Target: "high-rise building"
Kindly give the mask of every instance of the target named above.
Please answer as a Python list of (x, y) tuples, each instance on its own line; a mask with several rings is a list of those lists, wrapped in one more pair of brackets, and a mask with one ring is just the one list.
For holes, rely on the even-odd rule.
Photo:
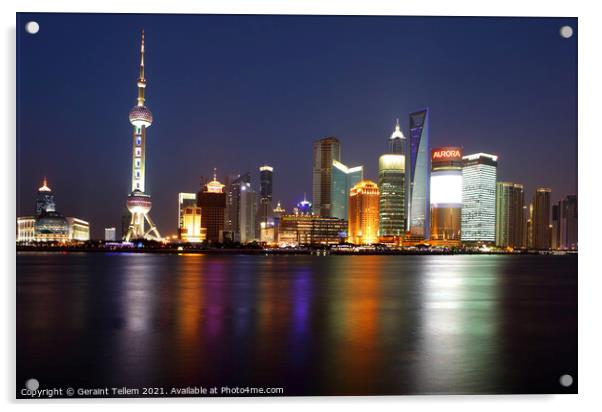
[(538, 188), (535, 193), (533, 203), (533, 213), (531, 226), (532, 232), (532, 240), (533, 248), (541, 250), (546, 250), (550, 248), (550, 227), (551, 195), (551, 189), (547, 188)]
[(410, 131), (410, 137), (408, 171), (406, 178), (408, 182), (408, 188), (407, 192), (409, 197), (408, 209), (408, 229), (412, 238), (417, 239), (428, 239), (430, 234), (429, 230), (430, 224), (429, 220), (430, 206), (429, 196), (430, 192), (429, 186), (430, 180), (429, 176), (430, 168), (429, 143), (429, 109), (423, 109), (423, 110), (411, 113), (409, 117)]
[(391, 154), (406, 155), (406, 149), (407, 141), (400, 128), (399, 119), (397, 119), (395, 129), (391, 135), (389, 139), (389, 152), (387, 152)]
[(116, 228), (114, 227), (109, 227), (104, 229), (104, 240), (108, 242), (112, 242), (116, 241)]
[(336, 160), (332, 160), (331, 177), (331, 181), (330, 185), (331, 191), (330, 197), (331, 201), (330, 216), (342, 219), (347, 219), (348, 213), (348, 202), (350, 189), (363, 179), (363, 166), (358, 166), (350, 168)]
[(568, 195), (565, 199), (561, 200), (558, 204), (559, 219), (558, 244), (558, 248), (562, 250), (578, 250), (578, 206), (577, 195)]
[(202, 219), (201, 220), (201, 227), (205, 230), (206, 236), (207, 243), (222, 243), (224, 239), (223, 235), (225, 220), (226, 203), (227, 197), (224, 191), (224, 185), (217, 180), (216, 170), (214, 168), (213, 180), (202, 186), (200, 191), (196, 194), (196, 204), (201, 210)]
[(462, 181), (462, 158), (461, 147), (441, 147), (432, 150), (431, 161), (432, 166), (430, 180), (430, 240), (446, 244), (457, 244), (461, 239)]
[(462, 157), (462, 201), (461, 224), (461, 237), (463, 242), (495, 242), (496, 204), (497, 156), (484, 153), (477, 153)]
[(523, 185), (510, 182), (498, 182), (496, 193), (495, 234), (496, 244), (499, 247), (507, 247), (515, 249), (526, 247), (526, 240), (524, 239), (525, 225), (525, 211)]
[(550, 241), (551, 249), (556, 250), (560, 249), (560, 203), (552, 205), (551, 214), (551, 223), (550, 228), (551, 226)]
[(316, 214), (320, 216), (331, 216), (331, 186), (332, 178), (333, 160), (340, 161), (340, 141), (335, 137), (327, 137), (314, 142), (313, 148), (313, 199)]
[[(133, 127), (132, 154), (132, 167), (131, 192), (128, 197), (126, 204), (131, 216), (129, 227), (124, 239), (128, 241), (132, 239), (143, 239), (160, 240), (161, 238), (157, 228), (150, 217), (150, 212), (152, 204), (150, 195), (145, 192), (145, 172), (146, 140), (146, 129), (151, 126), (153, 119), (152, 113), (145, 105), (145, 95), (146, 81), (144, 73), (144, 59), (145, 55), (144, 34), (142, 30), (141, 51), (141, 56), (139, 76), (137, 81), (138, 93), (137, 104), (130, 111), (129, 116), (129, 120)], [(149, 229), (145, 231), (145, 220), (149, 225)]]
[(259, 205), (257, 213), (258, 226), (259, 228), (263, 224), (264, 227), (273, 222), (272, 209), (273, 211), (272, 203), (273, 171), (273, 167), (266, 165), (264, 165), (259, 168), (260, 174), (260, 182)]
[(405, 156), (401, 154), (385, 154), (380, 156), (379, 160), (378, 179), (378, 186), (380, 195), (379, 218), (379, 233), (381, 237), (402, 236), (405, 234), (406, 225), (405, 194)]
[[(248, 183), (250, 188), (251, 177), (249, 172), (245, 173), (246, 174), (228, 176), (226, 180), (226, 215), (225, 232), (227, 232), (227, 238), (233, 241), (240, 242), (241, 237), (240, 235), (241, 231), (240, 222), (241, 206), (240, 202), (241, 198), (241, 188)], [(255, 211), (252, 215), (255, 216)]]
[(178, 235), (179, 239), (185, 242), (195, 243), (202, 242), (204, 240), (204, 234), (202, 230), (202, 213), (201, 208), (197, 206), (196, 193), (179, 193), (178, 198), (178, 208), (179, 212), (178, 217)]
[(348, 241), (355, 244), (372, 244), (378, 242), (379, 220), (379, 190), (377, 184), (368, 180), (363, 180), (352, 187), (350, 191), (349, 202), (348, 233)]
[(52, 190), (48, 187), (48, 183), (46, 177), (44, 177), (43, 184), (38, 190), (38, 194), (36, 200), (36, 214), (39, 215), (45, 212), (55, 212), (55, 203), (54, 196)]
[(235, 236), (238, 234), (240, 243), (247, 243), (255, 241), (259, 239), (256, 229), (257, 194), (251, 187), (251, 183), (241, 183), (238, 198), (239, 209), (238, 224), (238, 232)]

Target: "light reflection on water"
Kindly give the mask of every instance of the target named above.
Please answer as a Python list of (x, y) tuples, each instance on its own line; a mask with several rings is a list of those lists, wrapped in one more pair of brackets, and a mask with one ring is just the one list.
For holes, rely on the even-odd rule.
[(18, 254), (17, 340), (17, 382), (34, 376), (42, 382), (70, 385), (138, 385), (142, 386), (205, 385), (283, 386), (288, 394), (371, 394), (560, 392), (577, 390), (557, 387), (558, 376), (567, 372), (576, 376), (576, 259), (568, 257), (509, 256), (254, 256), (51, 254)]

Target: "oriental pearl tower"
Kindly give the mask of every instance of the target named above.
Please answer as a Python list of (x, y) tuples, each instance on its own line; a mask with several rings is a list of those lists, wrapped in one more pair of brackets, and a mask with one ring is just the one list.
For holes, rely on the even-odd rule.
[[(152, 205), (150, 195), (145, 193), (145, 160), (146, 130), (152, 123), (153, 117), (149, 109), (144, 105), (146, 81), (144, 74), (144, 31), (142, 31), (140, 73), (137, 81), (138, 93), (137, 104), (133, 107), (129, 113), (129, 120), (133, 127), (132, 170), (132, 181), (131, 192), (128, 197), (126, 204), (127, 208), (131, 214), (131, 220), (127, 232), (124, 237), (125, 241), (139, 239), (160, 240), (161, 238), (156, 226), (151, 219), (149, 213)], [(149, 228), (145, 231), (145, 221), (148, 222)]]

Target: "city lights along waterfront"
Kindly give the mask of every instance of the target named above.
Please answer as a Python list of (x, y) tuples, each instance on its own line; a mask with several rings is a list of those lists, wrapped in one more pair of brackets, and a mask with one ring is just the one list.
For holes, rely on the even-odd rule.
[[(90, 166), (84, 186), (65, 183), (61, 161), (31, 161), (36, 178), (20, 157), (19, 167), (29, 178), (19, 180), (20, 199), (16, 224), (17, 268), (17, 397), (21, 398), (24, 382), (35, 377), (43, 388), (79, 388), (74, 396), (140, 396), (139, 388), (156, 388), (149, 396), (200, 395), (191, 388), (257, 387), (279, 389), (278, 395), (325, 395), (577, 393), (577, 297), (578, 203), (576, 170), (567, 159), (561, 180), (546, 172), (553, 160), (523, 166), (516, 159), (534, 151), (525, 135), (542, 142), (533, 130), (507, 134), (516, 143), (499, 144), (498, 123), (486, 120), (478, 133), (469, 126), (479, 116), (503, 117), (493, 109), (487, 114), (471, 100), (471, 110), (458, 111), (460, 130), (442, 102), (455, 100), (431, 85), (450, 78), (434, 71), (417, 83), (413, 77), (387, 79), (387, 90), (398, 84), (413, 90), (386, 102), (360, 96), (379, 82), (355, 80), (358, 96), (349, 100), (380, 106), (378, 110), (340, 112), (346, 105), (332, 105), (332, 121), (323, 121), (330, 104), (309, 110), (300, 98), (302, 120), (290, 121), (275, 99), (228, 111), (215, 96), (198, 92), (198, 79), (221, 73), (203, 53), (183, 53), (192, 60), (165, 75), (171, 51), (151, 40), (159, 38), (182, 50), (151, 16), (143, 17), (148, 26), (130, 17), (113, 16), (116, 22), (129, 18), (126, 30), (115, 28), (116, 44), (133, 43), (124, 58), (103, 60), (129, 89), (115, 111), (114, 95), (105, 112), (111, 113), (109, 124), (122, 124), (123, 133), (106, 133), (107, 146), (120, 149), (101, 153), (112, 162), (100, 178)], [(28, 98), (19, 108), (21, 155), (29, 161), (38, 147)], [(573, 115), (559, 116), (551, 108), (544, 120), (569, 131)], [(577, 137), (575, 131), (556, 139), (557, 151), (567, 149)], [(304, 91), (291, 84), (291, 97), (324, 87), (314, 78)], [(201, 125), (222, 118), (223, 131), (208, 133)], [(186, 93), (166, 93), (166, 85), (177, 91), (176, 75), (187, 85)], [(267, 114), (278, 134), (261, 136)], [(57, 138), (51, 150), (69, 152), (71, 146)], [(245, 120), (245, 143), (231, 136)], [(569, 387), (558, 384), (560, 376), (569, 374), (575, 380)], [(287, 78), (303, 83), (302, 72), (287, 72)], [(339, 23), (328, 18), (315, 20), (317, 33), (324, 22)], [(479, 43), (471, 45), (476, 56), (486, 53)], [(360, 73), (350, 64), (348, 74), (354, 80)], [(508, 46), (509, 54), (522, 44), (518, 39)], [(322, 39), (308, 49), (320, 54)], [(218, 80), (226, 99), (230, 85)], [(240, 80), (252, 90), (253, 76)], [(490, 99), (503, 100), (510, 87)], [(138, 98), (132, 108), (134, 79)], [(256, 113), (256, 120), (248, 122), (247, 111)], [(21, 78), (32, 79), (29, 67)], [(175, 17), (164, 16), (169, 28)], [(311, 95), (311, 107), (321, 97)], [(229, 27), (231, 20), (215, 17)], [(181, 123), (195, 126), (183, 131)]]

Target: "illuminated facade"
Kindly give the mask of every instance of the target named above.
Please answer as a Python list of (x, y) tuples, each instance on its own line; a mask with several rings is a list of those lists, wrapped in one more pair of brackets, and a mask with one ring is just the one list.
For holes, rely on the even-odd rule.
[(461, 224), (461, 236), (463, 242), (495, 242), (496, 210), (496, 192), (497, 170), (498, 156), (483, 153), (478, 153), (462, 157), (462, 201)]
[(388, 237), (391, 236), (400, 236), (404, 235), (406, 227), (405, 190), (405, 156), (401, 154), (385, 154), (379, 157), (378, 184), (380, 195), (379, 218), (379, 230), (380, 236)]
[(331, 186), (332, 178), (333, 160), (340, 161), (340, 141), (335, 137), (327, 137), (314, 142), (313, 148), (313, 176), (312, 193), (316, 215), (327, 217), (331, 216)]
[(242, 187), (248, 185), (250, 188), (251, 177), (249, 172), (241, 175), (231, 175), (226, 178), (226, 207), (225, 228), (224, 232), (226, 238), (233, 241), (240, 242), (241, 224), (240, 226), (241, 204), (241, 199)]
[(264, 165), (259, 168), (260, 176), (260, 181), (259, 204), (257, 214), (258, 224), (259, 228), (263, 222), (264, 228), (269, 222), (273, 222), (272, 215), (272, 202), (273, 180), (273, 167), (268, 165)]
[(496, 193), (496, 220), (495, 233), (496, 245), (500, 247), (517, 249), (525, 247), (524, 231), (525, 231), (525, 223), (524, 214), (525, 214), (523, 185), (510, 182), (498, 182)]
[(195, 243), (202, 242), (205, 238), (205, 232), (202, 228), (202, 222), (203, 218), (201, 208), (197, 206), (197, 197), (195, 193), (178, 193), (178, 235), (179, 239), (185, 242)]
[(346, 237), (347, 224), (346, 220), (330, 217), (324, 217), (308, 214), (285, 214), (280, 217), (277, 229), (277, 241), (280, 246), (297, 246), (323, 244), (338, 244)]
[(210, 243), (219, 243), (223, 242), (223, 234), (225, 221), (226, 201), (226, 195), (223, 184), (217, 181), (216, 171), (214, 168), (213, 180), (204, 185), (201, 191), (197, 193), (196, 198), (197, 206), (201, 208), (202, 219), (201, 220), (201, 226), (206, 233), (205, 239)]
[(462, 181), (462, 158), (461, 147), (442, 147), (431, 150), (431, 162), (432, 166), (430, 180), (430, 241), (453, 244), (458, 243), (461, 239)]
[(347, 219), (348, 213), (348, 202), (350, 189), (356, 184), (363, 180), (363, 166), (358, 166), (350, 168), (336, 160), (332, 161), (330, 189), (331, 188), (330, 200), (331, 198), (330, 216), (342, 219)]
[(17, 217), (17, 242), (71, 242), (86, 241), (90, 239), (90, 230), (89, 223), (84, 220), (72, 217), (66, 217), (57, 211), (53, 193), (49, 186), (46, 178), (44, 178), (43, 184), (38, 190), (35, 207), (36, 211), (36, 216)]
[(351, 188), (349, 199), (348, 236), (348, 242), (356, 244), (372, 244), (378, 242), (379, 220), (379, 190), (377, 184), (368, 180), (363, 180)]
[(238, 221), (239, 227), (238, 238), (234, 238), (242, 243), (247, 243), (259, 240), (260, 234), (256, 232), (256, 220), (257, 198), (257, 194), (251, 187), (250, 183), (244, 183), (240, 185), (239, 200), (239, 212)]
[[(131, 215), (130, 222), (124, 240), (129, 241), (133, 239), (140, 239), (161, 240), (160, 235), (149, 214), (152, 204), (150, 195), (145, 192), (145, 175), (146, 129), (152, 124), (153, 118), (152, 114), (148, 108), (144, 105), (145, 101), (145, 96), (146, 80), (144, 74), (144, 32), (142, 32), (141, 49), (141, 56), (139, 76), (137, 81), (138, 93), (137, 104), (130, 111), (129, 116), (129, 120), (133, 127), (132, 152), (132, 167), (131, 192), (128, 197), (126, 205)], [(149, 225), (149, 229), (145, 230), (145, 220)]]
[(430, 192), (429, 185), (430, 181), (429, 177), (430, 167), (429, 144), (429, 113), (428, 108), (417, 112), (410, 113), (409, 119), (410, 129), (410, 139), (408, 163), (409, 169), (407, 175), (409, 200), (407, 209), (409, 214), (408, 225), (408, 229), (412, 238), (425, 240), (429, 238), (429, 230), (430, 224), (429, 220), (430, 204), (429, 198)]

